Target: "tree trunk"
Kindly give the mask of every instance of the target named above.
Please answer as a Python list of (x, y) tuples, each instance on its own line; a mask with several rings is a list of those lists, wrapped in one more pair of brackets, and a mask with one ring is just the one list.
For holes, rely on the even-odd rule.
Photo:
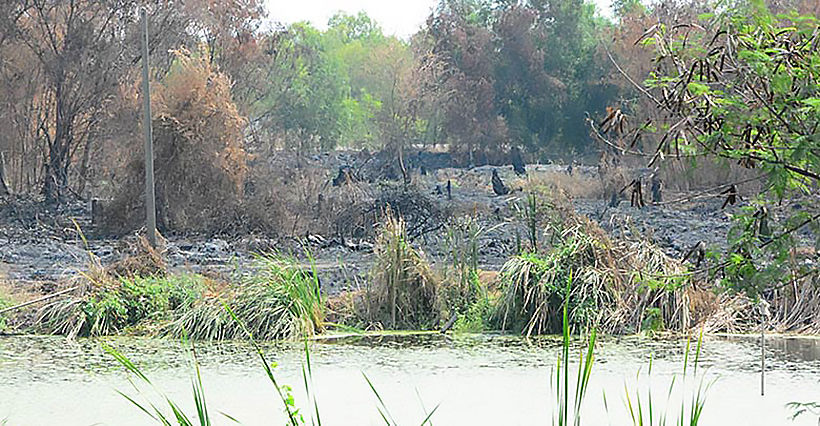
[(10, 191), (8, 185), (6, 181), (5, 164), (5, 158), (4, 154), (0, 151), (0, 196), (6, 196), (10, 195)]
[(45, 179), (43, 192), (47, 205), (62, 202), (68, 180), (67, 173), (69, 165), (68, 153), (72, 143), (71, 115), (65, 106), (62, 88), (62, 83), (59, 78), (55, 88), (56, 112), (55, 134), (49, 146), (49, 151), (45, 169)]

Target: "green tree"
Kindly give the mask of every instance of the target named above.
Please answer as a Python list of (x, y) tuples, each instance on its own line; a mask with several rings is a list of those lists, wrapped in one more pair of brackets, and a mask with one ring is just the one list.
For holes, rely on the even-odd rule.
[(601, 112), (618, 94), (617, 88), (604, 77), (610, 72), (610, 64), (604, 61), (598, 47), (602, 35), (609, 24), (595, 15), (595, 6), (582, 0), (478, 1), (447, 0), (442, 2), (428, 21), (427, 35), (431, 40), (430, 53), (440, 66), (427, 65), (425, 69), (432, 70), (431, 83), (444, 99), (441, 107), (444, 111), (442, 126), (452, 145), (465, 148), (470, 153), (490, 150), (497, 153), (508, 144), (526, 147), (532, 152), (553, 156), (566, 154), (570, 150), (585, 150), (591, 141), (584, 123), (585, 113), (594, 114)]
[[(726, 12), (701, 15), (699, 25), (654, 26), (641, 41), (656, 48), (657, 66), (641, 91), (662, 111), (665, 118), (654, 123), (662, 135), (656, 152), (650, 154), (650, 165), (676, 156), (720, 158), (760, 172), (767, 182), (766, 189), (735, 217), (735, 224), (729, 235), (731, 249), (720, 265), (727, 285), (754, 295), (789, 277), (786, 261), (795, 242), (795, 233), (807, 227), (814, 227), (815, 244), (820, 247), (819, 230), (820, 208), (815, 199), (809, 198), (802, 207), (777, 216), (771, 213), (776, 204), (793, 197), (810, 194), (820, 187), (820, 104), (820, 50), (817, 45), (818, 18), (794, 13), (773, 15), (761, 0), (747, 2), (716, 3), (714, 9)], [(727, 184), (729, 196), (734, 187)]]

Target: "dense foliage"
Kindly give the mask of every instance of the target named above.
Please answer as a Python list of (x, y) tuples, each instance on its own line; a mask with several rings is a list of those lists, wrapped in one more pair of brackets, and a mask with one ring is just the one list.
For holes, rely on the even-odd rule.
[(605, 79), (610, 67), (599, 53), (599, 44), (612, 23), (596, 16), (593, 5), (579, 0), (549, 2), (539, 1), (516, 2), (496, 1), (443, 1), (436, 12), (429, 18), (426, 36), (431, 47), (425, 66), (429, 73), (427, 82), (436, 95), (438, 107), (435, 112), (441, 115), (441, 130), (449, 143), (472, 154), (484, 154), (506, 145), (525, 147), (531, 152), (565, 156), (573, 150), (582, 151), (588, 148), (589, 136), (584, 124), (584, 113), (600, 115), (617, 94), (617, 87)]
[(139, 66), (141, 61), (138, 10), (145, 5), (149, 13), (152, 80), (162, 83), (174, 71), (175, 51), (196, 52), (204, 63), (231, 80), (229, 95), (247, 124), (243, 127), (245, 150), (252, 152), (286, 148), (301, 151), (339, 147), (393, 149), (418, 143), (447, 144), (455, 151), (469, 153), (474, 162), (487, 162), (486, 154), (514, 145), (549, 156), (588, 149), (590, 140), (584, 125), (584, 112), (598, 116), (618, 92), (598, 45), (614, 25), (595, 14), (594, 6), (581, 0), (535, 1), (518, 4), (502, 1), (442, 1), (419, 32), (408, 40), (387, 35), (365, 14), (333, 16), (324, 31), (304, 22), (263, 29), (265, 14), (260, 1), (222, 3), (203, 0), (185, 3), (127, 1), (123, 2), (19, 0), (5, 3), (0, 11), (0, 99), (4, 127), (0, 142), (6, 165), (5, 179), (12, 193), (41, 192), (53, 203), (71, 194), (97, 193), (116, 178), (123, 152), (140, 135)]

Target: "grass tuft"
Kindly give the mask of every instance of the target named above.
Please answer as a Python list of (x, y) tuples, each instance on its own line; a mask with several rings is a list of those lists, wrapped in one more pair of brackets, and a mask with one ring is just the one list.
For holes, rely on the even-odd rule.
[(269, 254), (256, 256), (253, 271), (241, 276), (237, 283), (228, 284), (216, 294), (209, 294), (197, 301), (191, 308), (180, 312), (172, 323), (165, 328), (165, 333), (174, 336), (180, 336), (186, 333), (193, 339), (218, 340), (244, 338), (246, 333), (223, 308), (226, 303), (257, 339), (299, 338), (320, 333), (324, 328), (324, 307), (317, 274), (314, 267), (305, 268), (294, 259), (278, 255)]
[(366, 315), (370, 322), (377, 322), (392, 329), (429, 329), (437, 326), (440, 320), (440, 311), (438, 302), (440, 281), (421, 252), (412, 247), (407, 236), (405, 221), (399, 216), (395, 216), (388, 210), (374, 249), (376, 258), (372, 273), (372, 282), (368, 285), (365, 297)]

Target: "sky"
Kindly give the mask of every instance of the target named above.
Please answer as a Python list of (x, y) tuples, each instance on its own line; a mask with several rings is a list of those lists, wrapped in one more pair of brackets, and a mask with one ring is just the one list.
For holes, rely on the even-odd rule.
[[(329, 18), (338, 11), (343, 11), (353, 15), (363, 10), (372, 18), (380, 24), (386, 34), (407, 38), (418, 30), (429, 15), (437, 0), (265, 0), (270, 20), (288, 24), (300, 21), (308, 21), (318, 28), (324, 29)], [(612, 0), (594, 0), (600, 10), (607, 14)]]

